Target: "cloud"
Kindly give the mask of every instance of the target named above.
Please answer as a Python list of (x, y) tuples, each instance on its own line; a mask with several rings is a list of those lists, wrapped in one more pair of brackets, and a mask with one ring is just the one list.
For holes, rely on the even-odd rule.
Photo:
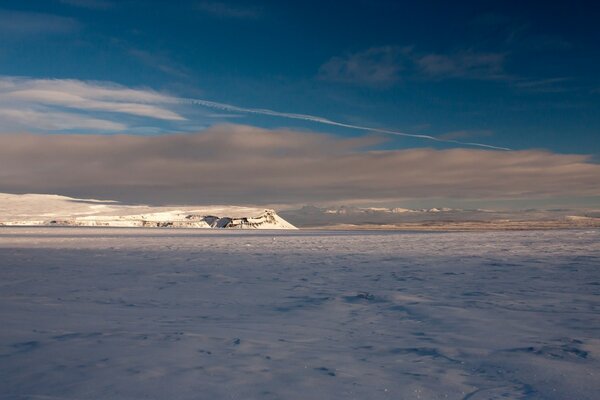
[(97, 10), (105, 10), (114, 7), (114, 3), (110, 1), (104, 0), (60, 0), (61, 3), (69, 5), (76, 7), (92, 9)]
[(238, 125), (220, 125), (195, 134), (182, 134), (147, 137), (130, 135), (48, 135), (14, 134), (0, 135), (0, 192), (38, 192), (155, 203), (229, 203), (234, 204), (295, 203), (333, 201), (419, 199), (429, 198), (476, 199), (539, 198), (557, 196), (572, 198), (600, 195), (600, 166), (583, 155), (556, 154), (539, 150), (502, 152), (470, 149), (436, 150), (426, 148), (390, 151), (368, 150), (381, 138), (367, 137), (348, 139), (322, 134), (287, 130), (267, 130)]
[(450, 140), (465, 139), (475, 137), (488, 137), (493, 136), (493, 132), (490, 130), (461, 130), (457, 131), (452, 131), (436, 136), (441, 139)]
[(318, 78), (325, 81), (338, 82), (371, 87), (389, 88), (404, 79), (429, 79), (433, 80), (448, 79), (493, 80), (506, 80), (511, 78), (504, 69), (506, 53), (477, 52), (472, 50), (465, 50), (446, 54), (417, 52), (411, 47), (385, 46), (371, 48), (363, 51), (339, 57), (334, 57), (321, 66), (318, 73)]
[[(65, 130), (84, 129), (93, 130), (93, 127), (104, 127), (97, 130), (106, 131), (120, 130), (124, 127), (131, 132), (139, 132), (143, 127), (126, 125), (121, 117), (116, 122), (106, 115), (123, 114), (134, 117), (171, 122), (180, 122), (188, 120), (172, 109), (185, 106), (194, 105), (235, 114), (253, 114), (305, 121), (355, 130), (422, 139), (453, 144), (489, 148), (500, 150), (509, 150), (508, 148), (483, 143), (465, 142), (422, 134), (418, 134), (345, 123), (318, 116), (294, 113), (286, 113), (267, 109), (243, 107), (196, 98), (181, 98), (171, 96), (147, 89), (133, 89), (111, 83), (87, 82), (77, 80), (0, 77), (0, 109), (8, 110), (0, 115), (0, 122), (5, 132), (12, 129)], [(8, 111), (17, 109), (29, 110), (27, 114)], [(26, 120), (25, 115), (30, 115), (32, 119)], [(156, 132), (155, 126), (151, 131)]]
[(189, 70), (183, 66), (177, 65), (164, 55), (153, 53), (143, 50), (133, 48), (129, 49), (128, 53), (145, 64), (161, 71), (166, 74), (176, 78), (190, 80), (191, 78)]
[(55, 111), (51, 112), (43, 109), (39, 110), (28, 108), (10, 109), (12, 108), (0, 108), (0, 120), (5, 126), (7, 123), (18, 129), (30, 129), (33, 127), (43, 130), (51, 131), (68, 130), (76, 127), (80, 129), (86, 129), (98, 131), (121, 131), (127, 129), (127, 125), (119, 123), (71, 113), (59, 112)]
[(535, 79), (522, 79), (513, 83), (513, 87), (520, 90), (528, 92), (545, 93), (561, 93), (578, 90), (579, 87), (573, 85), (574, 79), (570, 77), (555, 77), (557, 78)]
[[(96, 127), (102, 130), (120, 130), (128, 127), (120, 121), (115, 122), (113, 114), (119, 114), (156, 120), (173, 121), (185, 121), (184, 117), (164, 105), (175, 102), (172, 98), (149, 89), (133, 89), (109, 83), (99, 83), (60, 79), (37, 79), (10, 77), (0, 77), (0, 112), (0, 117), (4, 130), (16, 126), (20, 128), (57, 130), (64, 129), (92, 129)], [(13, 112), (20, 109), (25, 111), (21, 113)], [(27, 119), (28, 114), (31, 118)]]
[(335, 82), (339, 82), (363, 85), (377, 87), (388, 87), (393, 85), (400, 80), (400, 71), (402, 70), (400, 52), (400, 48), (393, 46), (384, 46), (371, 48), (364, 51), (339, 57), (334, 57), (321, 66), (318, 75), (320, 79)]
[(63, 34), (71, 33), (78, 30), (80, 26), (79, 22), (72, 18), (42, 13), (24, 12), (0, 9), (0, 33), (4, 35), (17, 36), (21, 37), (26, 36), (40, 35)]
[(509, 78), (504, 69), (504, 65), (506, 54), (498, 53), (482, 53), (470, 51), (462, 51), (451, 54), (436, 54), (434, 53), (416, 56), (414, 60), (420, 71), (426, 76), (433, 78), (457, 78), (481, 80), (501, 80)]
[(197, 4), (197, 9), (203, 12), (220, 18), (237, 19), (258, 19), (262, 14), (262, 10), (257, 7), (236, 5), (215, 1), (204, 1)]
[(320, 124), (347, 128), (354, 130), (366, 131), (374, 133), (381, 133), (387, 135), (401, 136), (455, 144), (501, 150), (512, 150), (509, 148), (497, 146), (488, 144), (472, 142), (465, 142), (422, 134), (415, 134), (392, 130), (345, 123), (332, 120), (323, 117), (305, 114), (287, 113), (266, 109), (240, 107), (224, 103), (220, 103), (201, 99), (179, 99), (179, 101), (191, 104), (224, 111), (245, 113), (279, 117), (288, 119), (308, 121)]

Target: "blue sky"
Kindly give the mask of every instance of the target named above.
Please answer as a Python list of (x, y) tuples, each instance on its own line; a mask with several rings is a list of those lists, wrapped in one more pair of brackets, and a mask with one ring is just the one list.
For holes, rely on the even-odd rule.
[[(195, 98), (242, 107), (316, 116), (347, 124), (433, 137), (442, 141), (390, 135), (370, 148), (396, 150), (429, 147), (436, 149), (477, 148), (452, 141), (477, 143), (523, 151), (544, 149), (551, 153), (589, 155), (588, 163), (600, 158), (600, 74), (600, 31), (597, 27), (600, 9), (594, 2), (475, 1), (469, 2), (334, 1), (262, 2), (196, 1), (29, 0), (0, 2), (0, 120), (6, 132), (113, 134), (120, 133), (147, 135), (198, 131), (225, 123), (271, 129), (285, 128), (334, 134), (341, 138), (362, 137), (369, 132), (333, 125), (191, 104), (180, 99)], [(57, 95), (39, 96), (40, 90), (47, 91), (50, 84)], [(74, 93), (85, 98), (86, 103), (68, 98)], [(128, 101), (131, 112), (121, 106)], [(133, 91), (125, 100), (124, 91)]]

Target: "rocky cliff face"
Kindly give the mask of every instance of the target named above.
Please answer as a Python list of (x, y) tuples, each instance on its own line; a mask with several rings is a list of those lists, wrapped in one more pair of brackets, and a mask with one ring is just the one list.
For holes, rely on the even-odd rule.
[(230, 218), (222, 218), (217, 221), (217, 227), (236, 229), (298, 229), (279, 216), (277, 214), (274, 210), (265, 210), (263, 213), (256, 217)]

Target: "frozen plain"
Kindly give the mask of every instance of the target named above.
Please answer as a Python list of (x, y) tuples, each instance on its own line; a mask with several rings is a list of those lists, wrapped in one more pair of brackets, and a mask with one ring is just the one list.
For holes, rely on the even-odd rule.
[(0, 399), (521, 399), (597, 399), (600, 392), (600, 230), (582, 230), (450, 233), (287, 231), (224, 231), (97, 228), (37, 228), (0, 228)]

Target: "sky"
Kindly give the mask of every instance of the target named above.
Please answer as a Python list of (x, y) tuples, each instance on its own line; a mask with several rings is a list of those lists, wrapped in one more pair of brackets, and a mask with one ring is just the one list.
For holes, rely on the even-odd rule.
[(39, 0), (0, 2), (0, 191), (50, 193), (152, 203), (307, 204), (319, 203), (386, 204), (393, 206), (428, 204), (491, 204), (500, 207), (600, 206), (600, 51), (599, 6), (593, 2), (483, 1), (448, 2), (444, 1), (242, 1)]

